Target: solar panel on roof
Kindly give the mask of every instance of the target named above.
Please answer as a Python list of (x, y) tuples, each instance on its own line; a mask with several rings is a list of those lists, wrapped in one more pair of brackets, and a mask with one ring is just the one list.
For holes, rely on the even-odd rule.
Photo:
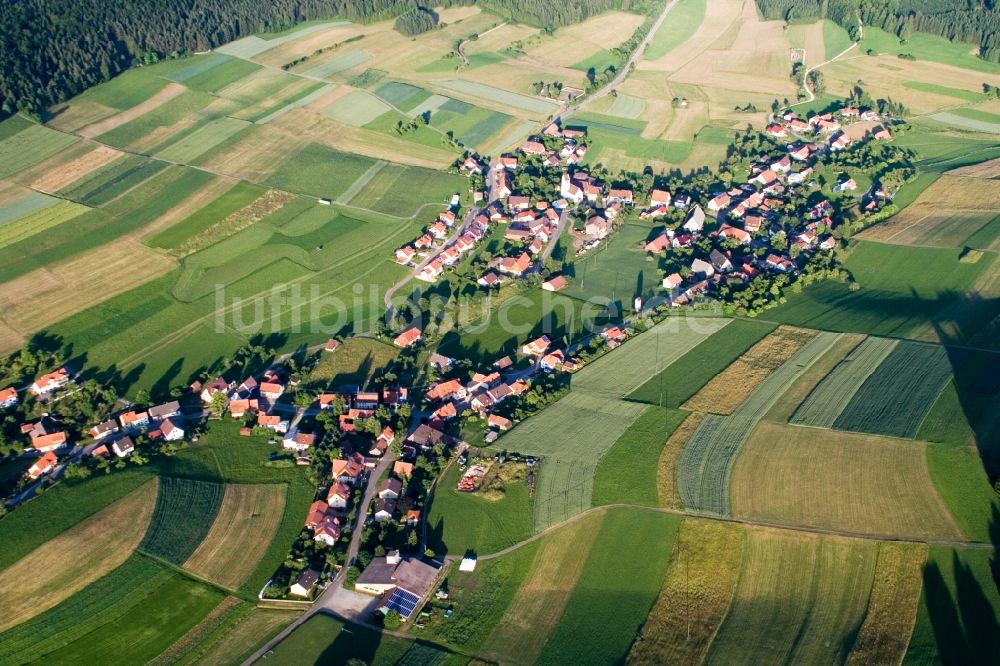
[(386, 611), (391, 610), (395, 610), (404, 618), (408, 618), (415, 610), (420, 600), (417, 596), (409, 592), (397, 588), (390, 596), (384, 607)]

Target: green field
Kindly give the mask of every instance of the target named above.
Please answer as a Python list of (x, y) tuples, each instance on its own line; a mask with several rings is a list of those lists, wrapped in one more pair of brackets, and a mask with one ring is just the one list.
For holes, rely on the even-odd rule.
[(749, 531), (741, 576), (728, 614), (713, 642), (708, 659), (710, 663), (739, 664), (768, 663), (844, 663), (864, 619), (876, 562), (876, 542), (753, 529)]
[(204, 60), (187, 67), (176, 70), (165, 76), (174, 80), (182, 81), (185, 86), (192, 89), (215, 93), (228, 85), (247, 76), (262, 68), (255, 63), (240, 59), (227, 57), (223, 54), (216, 53), (211, 56), (213, 60)]
[(913, 32), (906, 44), (901, 44), (897, 37), (883, 30), (870, 26), (865, 26), (864, 36), (859, 45), (861, 52), (865, 52), (869, 49), (877, 53), (885, 53), (893, 55), (904, 54), (911, 54), (918, 60), (926, 60), (981, 72), (995, 73), (1000, 72), (1000, 65), (982, 59), (974, 55), (972, 45), (958, 41), (952, 42), (945, 38), (919, 32)]
[(968, 446), (959, 446), (944, 444), (932, 444), (927, 447), (927, 462), (933, 482), (961, 529), (970, 540), (996, 544), (1000, 539), (997, 534), (997, 517), (1000, 513), (1000, 498), (993, 489), (983, 467), (983, 462), (975, 448)]
[(264, 188), (244, 182), (239, 182), (222, 195), (190, 216), (166, 229), (148, 240), (148, 244), (154, 247), (169, 249), (177, 247), (232, 213), (248, 205), (265, 192)]
[(553, 112), (558, 108), (556, 103), (545, 99), (508, 91), (481, 83), (465, 80), (450, 80), (437, 82), (441, 87), (474, 98), (537, 115), (547, 115)]
[(611, 115), (622, 118), (633, 119), (638, 119), (644, 112), (646, 108), (646, 104), (644, 99), (630, 95), (619, 93), (615, 98), (608, 112)]
[(942, 389), (951, 377), (954, 366), (964, 361), (964, 354), (959, 350), (952, 351), (940, 346), (903, 342), (896, 346), (860, 386), (844, 409), (833, 422), (833, 428), (900, 437), (915, 437), (925, 416), (935, 403)]
[(371, 158), (345, 153), (317, 144), (311, 144), (289, 156), (268, 180), (274, 186), (288, 191), (320, 197), (335, 199), (375, 163)]
[(932, 545), (923, 576), (923, 590), (912, 638), (903, 664), (966, 663), (992, 663), (1000, 650), (1000, 598), (991, 569), (995, 571), (995, 555), (989, 551), (955, 549)]
[(132, 108), (152, 97), (166, 86), (168, 81), (155, 75), (153, 68), (130, 68), (108, 81), (87, 90), (80, 95), (78, 99), (92, 101), (115, 109), (124, 110)]
[(674, 516), (623, 509), (613, 509), (608, 511), (597, 540), (589, 552), (582, 574), (557, 625), (543, 648), (539, 663), (621, 663), (656, 599), (666, 573), (670, 553), (676, 542), (680, 519)]
[(948, 96), (968, 102), (975, 102), (985, 100), (985, 95), (979, 91), (974, 91), (917, 81), (905, 81), (904, 87), (919, 91)]
[(173, 125), (192, 115), (200, 112), (215, 99), (212, 95), (198, 91), (188, 90), (140, 116), (97, 137), (99, 141), (116, 147), (126, 147), (146, 137), (157, 129)]
[(58, 198), (39, 192), (31, 191), (27, 191), (24, 195), (4, 205), (0, 210), (0, 228), (7, 224), (48, 207), (59, 202)]
[(88, 207), (68, 201), (56, 200), (58, 203), (39, 209), (20, 218), (0, 225), (0, 249), (28, 240), (41, 233), (71, 220), (89, 211)]
[(189, 163), (193, 162), (198, 158), (219, 144), (249, 127), (250, 122), (229, 117), (223, 117), (202, 126), (193, 132), (182, 137), (156, 152), (156, 156), (171, 162)]
[(467, 188), (467, 183), (464, 177), (420, 167), (389, 165), (378, 172), (349, 202), (351, 206), (365, 208), (389, 215), (400, 217), (409, 217), (417, 214), (423, 204), (433, 204), (422, 212), (431, 219), (440, 210), (446, 207), (454, 194), (462, 194)]
[(335, 84), (324, 84), (316, 83), (280, 101), (275, 105), (265, 110), (261, 116), (252, 119), (258, 124), (265, 124), (272, 121), (297, 108), (303, 107), (319, 99), (336, 88)]
[(825, 56), (823, 60), (831, 60), (851, 46), (852, 42), (846, 30), (828, 18), (823, 21), (823, 32)]
[(317, 614), (298, 627), (293, 633), (279, 643), (266, 657), (269, 664), (296, 666), (304, 663), (327, 664), (344, 664), (353, 659), (372, 666), (393, 666), (403, 657), (411, 646), (412, 642), (365, 627), (346, 623), (328, 614)]
[(662, 57), (687, 40), (695, 34), (703, 21), (705, 16), (707, 0), (681, 0), (671, 11), (669, 17), (655, 34), (644, 54), (645, 59), (654, 60)]
[(450, 554), (459, 555), (470, 549), (479, 554), (491, 553), (513, 545), (532, 536), (532, 512), (527, 487), (523, 481), (508, 484), (502, 499), (488, 499), (475, 494), (460, 492), (455, 487), (463, 472), (455, 463), (448, 470), (438, 481), (427, 516), (428, 546), (438, 555)]
[(682, 405), (716, 375), (727, 367), (751, 347), (775, 329), (776, 325), (752, 320), (737, 319), (714, 334), (679, 358), (662, 371), (627, 396), (629, 400), (675, 408)]
[(1000, 305), (989, 300), (965, 304), (963, 300), (975, 281), (995, 260), (994, 253), (987, 253), (976, 263), (960, 263), (957, 250), (899, 246), (862, 240), (854, 246), (844, 265), (853, 275), (860, 288), (854, 291), (845, 283), (827, 282), (807, 287), (800, 293), (789, 294), (787, 303), (769, 312), (765, 317), (777, 321), (815, 328), (904, 338), (922, 333), (935, 335), (938, 341), (962, 343), (977, 333), (985, 323), (1000, 313)]
[(324, 110), (323, 115), (332, 120), (357, 127), (361, 127), (366, 125), (382, 115), (392, 111), (391, 107), (377, 97), (364, 91), (354, 91), (332, 103)]
[(200, 543), (211, 527), (221, 503), (224, 485), (167, 477), (160, 479), (155, 511), (148, 532), (139, 547), (142, 551), (178, 565), (183, 564)]
[(89, 479), (84, 482), (63, 482), (21, 506), (0, 520), (0, 541), (5, 545), (0, 551), (0, 570), (5, 569), (41, 545), (120, 499), (151, 479), (151, 472), (143, 468), (134, 469)]
[(337, 55), (331, 59), (325, 62), (317, 64), (302, 71), (302, 74), (309, 77), (322, 78), (327, 78), (358, 66), (372, 58), (372, 55), (364, 51), (357, 49), (352, 49)]
[[(76, 143), (79, 139), (72, 135), (56, 131), (40, 125), (31, 124), (0, 141), (0, 178), (5, 178), (36, 164)], [(16, 129), (19, 125), (10, 125)]]
[(642, 247), (654, 228), (645, 223), (629, 223), (621, 226), (619, 230), (600, 246), (575, 259), (569, 272), (572, 278), (562, 293), (585, 300), (594, 296), (607, 298), (623, 311), (631, 311), (634, 297), (641, 296), (648, 303), (656, 294), (661, 294), (661, 275), (657, 263), (649, 259)]
[(657, 463), (667, 438), (687, 416), (687, 412), (650, 406), (615, 442), (598, 463), (595, 474), (591, 501), (594, 506), (609, 504), (631, 504), (654, 507), (659, 506), (657, 487)]
[(830, 428), (862, 385), (896, 347), (898, 341), (882, 338), (869, 337), (847, 355), (815, 388), (795, 412), (789, 422), (794, 424)]
[(58, 192), (59, 195), (92, 206), (103, 206), (170, 166), (166, 162), (150, 159), (135, 155), (126, 155), (90, 173)]
[(758, 422), (780, 397), (791, 383), (836, 342), (838, 335), (824, 332), (817, 335), (767, 377), (730, 416), (706, 415), (682, 452), (678, 468), (678, 487), (683, 504), (687, 509), (725, 515), (730, 512), (729, 479), (734, 463), (744, 443)]
[(383, 99), (391, 105), (405, 111), (426, 99), (430, 96), (430, 93), (420, 87), (410, 84), (397, 81), (390, 81), (381, 85), (375, 92), (377, 96)]

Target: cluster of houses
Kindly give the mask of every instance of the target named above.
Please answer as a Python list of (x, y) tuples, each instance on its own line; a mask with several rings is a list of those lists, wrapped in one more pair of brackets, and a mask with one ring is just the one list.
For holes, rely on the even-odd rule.
[[(811, 136), (816, 143), (803, 142), (796, 145), (794, 149), (797, 154), (807, 158), (809, 153), (824, 149), (834, 152), (844, 150), (858, 140), (866, 136), (879, 140), (892, 141), (892, 134), (874, 109), (862, 109), (846, 107), (833, 112), (813, 115), (804, 120), (791, 110), (784, 111), (776, 120), (765, 129), (765, 133), (773, 138), (781, 139)], [(851, 125), (858, 125), (862, 132), (848, 132), (844, 129)]]

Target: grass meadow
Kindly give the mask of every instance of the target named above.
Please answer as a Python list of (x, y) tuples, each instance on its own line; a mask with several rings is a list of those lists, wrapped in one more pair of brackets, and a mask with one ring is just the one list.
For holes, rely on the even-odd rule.
[(50, 129), (33, 123), (26, 126), (18, 124), (7, 125), (8, 128), (17, 129), (16, 133), (3, 137), (0, 141), (0, 178), (6, 178), (70, 147), (78, 141), (77, 137)]
[(366, 157), (345, 153), (317, 144), (311, 144), (289, 156), (268, 180), (274, 186), (289, 191), (323, 198), (334, 199), (346, 189), (374, 164), (374, 160)]
[(372, 666), (390, 666), (397, 663), (411, 646), (412, 641), (379, 632), (370, 628), (346, 623), (331, 615), (320, 613), (310, 618), (268, 653), (267, 661), (272, 664), (293, 666), (304, 663), (345, 663), (349, 660), (356, 659)]
[(154, 247), (169, 249), (178, 247), (194, 236), (223, 219), (228, 215), (248, 205), (265, 192), (264, 188), (240, 181), (219, 197), (189, 216), (150, 238), (148, 244)]
[(700, 390), (704, 385), (738, 358), (752, 346), (774, 330), (776, 325), (758, 321), (737, 319), (714, 334), (682, 356), (627, 396), (631, 400), (675, 408), (679, 407)]
[(220, 507), (225, 487), (219, 484), (166, 477), (160, 481), (155, 510), (150, 527), (140, 547), (145, 552), (180, 566), (197, 548), (211, 528)]
[(659, 506), (657, 475), (657, 464), (666, 441), (689, 413), (680, 410), (649, 406), (614, 443), (599, 461), (595, 472), (591, 502), (595, 506), (610, 504), (631, 504), (654, 507)]
[(449, 554), (458, 555), (470, 550), (480, 554), (495, 552), (531, 537), (533, 525), (531, 504), (527, 486), (521, 481), (509, 482), (501, 499), (493, 499), (474, 494), (461, 492), (455, 489), (463, 471), (453, 463), (446, 473), (440, 477), (426, 516), (428, 536), (428, 546), (438, 555)]
[(247, 658), (262, 644), (266, 642), (298, 617), (300, 611), (294, 609), (288, 610), (256, 608), (241, 618), (219, 635), (211, 637), (199, 647), (195, 655), (196, 663), (206, 666), (229, 666)]

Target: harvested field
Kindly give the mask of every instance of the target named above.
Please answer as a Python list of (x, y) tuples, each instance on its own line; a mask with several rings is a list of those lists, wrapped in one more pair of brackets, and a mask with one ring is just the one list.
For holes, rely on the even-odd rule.
[(140, 103), (110, 117), (103, 119), (79, 129), (75, 133), (84, 138), (92, 138), (102, 135), (123, 125), (155, 109), (186, 92), (186, 88), (176, 83), (169, 83), (151, 97)]
[(82, 253), (65, 262), (32, 271), (23, 276), (0, 285), (0, 309), (7, 324), (21, 334), (28, 335), (171, 271), (176, 265), (173, 260), (130, 239), (122, 239), (115, 243)]
[(255, 569), (262, 556), (267, 550), (280, 522), (284, 510), (286, 485), (282, 484), (263, 485), (227, 485), (216, 518), (204, 539), (184, 564), (184, 568), (206, 579), (230, 589), (237, 589)]
[(746, 443), (733, 471), (730, 489), (732, 516), (768, 522), (841, 531), (859, 534), (916, 539), (960, 540), (964, 537), (936, 488), (930, 474), (924, 445), (898, 439), (789, 426), (762, 422)]
[(272, 121), (295, 109), (307, 106), (329, 94), (337, 87), (333, 84), (329, 84), (323, 85), (317, 84), (304, 90), (300, 93), (288, 99), (286, 103), (260, 118), (254, 119), (257, 124), (264, 124)]
[(683, 405), (683, 409), (719, 414), (730, 414), (774, 371), (791, 358), (816, 335), (814, 331), (786, 326), (782, 326), (752, 347), (724, 370), (714, 377), (689, 400)]
[(900, 437), (914, 438), (924, 419), (953, 373), (953, 365), (961, 355), (959, 351), (951, 352), (941, 346), (901, 341), (858, 389), (850, 401), (833, 423), (833, 428)]
[(0, 354), (9, 354), (21, 348), (25, 338), (19, 333), (13, 329), (4, 322), (0, 320)]
[(506, 664), (536, 664), (546, 641), (561, 617), (579, 580), (591, 548), (599, 536), (606, 514), (602, 512), (591, 519), (570, 524), (545, 537), (536, 556), (535, 565), (519, 589), (499, 624), (491, 633), (479, 652), (481, 656)]
[(631, 666), (654, 665), (669, 663), (687, 664), (704, 663), (711, 644), (730, 607), (738, 581), (746, 539), (745, 529), (739, 525), (686, 518), (681, 525), (678, 544), (674, 550), (660, 594), (630, 651), (627, 663)]
[(921, 595), (921, 574), (927, 558), (927, 548), (925, 544), (879, 543), (875, 572), (866, 616), (847, 661), (848, 665), (901, 663), (909, 645)]
[(225, 487), (221, 484), (165, 477), (160, 479), (154, 513), (148, 530), (140, 545), (140, 549), (179, 566), (183, 564), (197, 548), (213, 525), (221, 503)]
[(54, 129), (65, 132), (76, 132), (81, 128), (95, 123), (118, 113), (119, 109), (79, 97), (70, 102), (53, 107), (54, 116), (47, 121), (46, 125)]
[(227, 631), (198, 656), (198, 663), (204, 666), (231, 666), (249, 656), (258, 645), (268, 640), (300, 615), (301, 611), (293, 609), (287, 610), (257, 608)]
[(0, 632), (8, 629), (52, 608), (125, 562), (140, 542), (153, 514), (153, 496), (158, 485), (154, 479), (111, 505), (45, 543), (0, 573)]
[(295, 195), (280, 190), (270, 189), (251, 203), (191, 237), (179, 245), (171, 249), (171, 253), (176, 256), (181, 257), (191, 254), (231, 236), (274, 213), (286, 204), (295, 199)]
[(868, 337), (850, 353), (821, 381), (794, 413), (789, 422), (799, 425), (805, 425), (824, 428), (830, 428), (861, 386), (895, 348), (899, 341), (884, 338)]
[(749, 529), (743, 567), (730, 610), (711, 647), (707, 663), (730, 664), (788, 663), (835, 663), (846, 659), (851, 638), (862, 625), (876, 562), (876, 543), (765, 529)]
[(730, 474), (742, 446), (764, 414), (774, 405), (786, 388), (836, 342), (838, 334), (821, 332), (766, 378), (730, 416), (710, 414), (704, 418), (684, 449), (679, 464), (678, 487), (684, 506), (689, 509), (727, 515), (730, 509), (729, 490)]
[(995, 179), (1000, 176), (1000, 157), (977, 164), (961, 167), (947, 173), (946, 175), (953, 176), (964, 176), (988, 179)]
[(982, 242), (971, 243), (973, 237), (979, 235), (980, 230), (986, 231), (990, 227), (996, 227), (990, 223), (1000, 219), (1000, 205), (996, 211), (939, 211), (931, 213), (914, 224), (893, 235), (891, 242), (906, 245), (920, 245), (949, 248), (962, 248), (966, 246), (982, 249), (994, 249), (997, 233), (993, 233)]
[(253, 126), (246, 134), (236, 136), (202, 156), (198, 163), (208, 169), (254, 182), (261, 182), (273, 173), (289, 155), (305, 146), (310, 141), (308, 136), (292, 133), (276, 125)]
[(345, 21), (331, 21), (296, 28), (278, 36), (269, 36), (261, 37), (254, 35), (230, 42), (214, 50), (214, 51), (241, 58), (250, 59), (266, 51), (319, 32), (345, 25), (350, 25)]
[(617, 64), (614, 58), (607, 52), (626, 41), (642, 23), (643, 17), (637, 14), (619, 11), (605, 12), (581, 22), (561, 27), (555, 31), (553, 35), (537, 41), (537, 45), (527, 48), (528, 59), (549, 66), (572, 67), (585, 70), (591, 65), (600, 72), (607, 64)]
[(682, 504), (677, 485), (678, 464), (685, 446), (699, 426), (704, 416), (700, 413), (691, 413), (674, 431), (667, 440), (660, 455), (657, 466), (657, 478), (658, 498), (660, 506), (673, 509), (680, 509)]
[(30, 186), (36, 190), (53, 193), (68, 186), (81, 178), (119, 158), (124, 154), (111, 147), (100, 145), (89, 152), (58, 169), (49, 172), (33, 181)]
[(334, 57), (322, 63), (315, 64), (301, 72), (305, 76), (324, 79), (329, 78), (344, 71), (352, 69), (366, 62), (372, 58), (371, 54), (359, 49), (351, 49), (344, 52), (336, 54)]

